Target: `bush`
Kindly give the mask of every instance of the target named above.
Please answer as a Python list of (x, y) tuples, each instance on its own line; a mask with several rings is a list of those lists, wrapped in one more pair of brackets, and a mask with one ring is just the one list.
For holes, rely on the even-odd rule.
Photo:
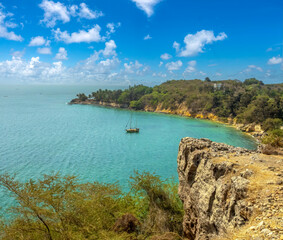
[(276, 130), (268, 131), (266, 136), (262, 139), (262, 142), (265, 144), (271, 145), (273, 147), (283, 147), (283, 130), (279, 129), (274, 129)]
[[(165, 233), (169, 229), (179, 233), (182, 228), (182, 206), (177, 194), (177, 187), (175, 183), (161, 180), (158, 176), (147, 173), (136, 173), (132, 178), (131, 184), (133, 191), (129, 193), (123, 193), (116, 184), (86, 183), (82, 184), (76, 177), (70, 176), (64, 177), (57, 174), (53, 175), (44, 175), (43, 179), (39, 180), (30, 180), (26, 183), (21, 183), (15, 180), (15, 178), (5, 174), (0, 176), (0, 186), (8, 191), (14, 198), (17, 204), (9, 210), (13, 213), (11, 221), (3, 220), (0, 224), (0, 238), (4, 240), (17, 239), (27, 239), (31, 240), (44, 239), (52, 240), (101, 239), (115, 239), (119, 240), (134, 239), (145, 239), (155, 231), (161, 234)], [(126, 216), (131, 216), (129, 223), (135, 222), (137, 227), (120, 227), (117, 233), (117, 224), (123, 220)]]
[(281, 129), (279, 128), (283, 125), (283, 121), (282, 120), (277, 118), (273, 119), (271, 118), (267, 118), (269, 119), (265, 120), (262, 126), (262, 127), (264, 131), (268, 131), (277, 129)]
[(159, 233), (174, 232), (182, 235), (182, 230), (183, 210), (182, 203), (179, 198), (177, 191), (179, 185), (172, 180), (170, 181), (162, 181), (159, 176), (152, 175), (147, 172), (140, 174), (135, 171), (135, 175), (131, 177), (131, 181), (132, 191), (137, 198), (137, 201), (140, 208), (138, 215), (143, 222), (142, 226), (142, 230), (146, 235), (150, 235), (155, 233)]

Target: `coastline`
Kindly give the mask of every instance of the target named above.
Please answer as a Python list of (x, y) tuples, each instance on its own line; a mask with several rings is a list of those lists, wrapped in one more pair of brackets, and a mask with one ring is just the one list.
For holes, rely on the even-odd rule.
[(208, 113), (204, 114), (203, 113), (191, 114), (181, 103), (179, 108), (175, 110), (165, 109), (158, 105), (155, 110), (149, 106), (145, 106), (145, 108), (141, 110), (136, 110), (132, 109), (126, 104), (111, 103), (107, 102), (97, 101), (89, 99), (82, 101), (77, 98), (72, 100), (67, 104), (72, 105), (90, 105), (106, 107), (121, 109), (125, 109), (137, 111), (157, 113), (172, 115), (195, 119), (206, 120), (217, 123), (227, 125), (225, 126), (231, 127), (242, 132), (242, 133), (246, 134), (251, 137), (255, 140), (259, 147), (262, 143), (260, 140), (264, 133), (259, 124), (252, 123), (250, 124), (237, 124), (237, 119), (228, 118), (228, 122), (221, 121), (218, 116), (217, 116), (212, 113)]

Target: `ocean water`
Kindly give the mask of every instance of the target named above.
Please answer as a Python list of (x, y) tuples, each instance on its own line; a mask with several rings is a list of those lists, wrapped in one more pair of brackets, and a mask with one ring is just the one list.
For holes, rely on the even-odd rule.
[[(43, 174), (47, 174), (58, 171), (62, 174), (77, 175), (83, 181), (119, 182), (126, 189), (128, 180), (134, 170), (154, 172), (165, 178), (173, 176), (177, 178), (177, 165), (176, 161), (179, 141), (184, 137), (208, 138), (215, 141), (252, 149), (257, 147), (253, 139), (230, 127), (204, 120), (198, 120), (155, 113), (133, 112), (133, 119), (136, 119), (140, 130), (140, 134), (125, 134), (125, 126), (131, 115), (131, 111), (94, 106), (70, 105), (66, 104), (80, 92), (90, 93), (99, 87), (79, 86), (0, 86), (0, 174), (5, 173), (16, 174), (16, 178), (23, 181), (32, 178), (38, 178)], [(0, 196), (3, 205), (8, 204), (9, 199), (1, 189)]]

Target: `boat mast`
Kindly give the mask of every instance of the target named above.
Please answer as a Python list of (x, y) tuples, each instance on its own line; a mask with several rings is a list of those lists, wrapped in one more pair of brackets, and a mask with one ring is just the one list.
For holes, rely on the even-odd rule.
[(130, 122), (130, 130), (132, 127), (131, 128), (132, 121), (132, 113), (131, 111)]

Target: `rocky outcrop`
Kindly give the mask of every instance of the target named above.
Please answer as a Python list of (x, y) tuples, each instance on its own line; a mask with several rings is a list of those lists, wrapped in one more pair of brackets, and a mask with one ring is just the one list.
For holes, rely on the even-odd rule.
[(217, 163), (212, 161), (213, 158), (220, 157), (229, 154), (235, 156), (247, 154), (251, 152), (241, 148), (237, 148), (220, 143), (215, 143), (207, 139), (203, 139), (183, 138), (179, 146), (178, 163), (179, 185), (179, 195), (184, 204), (185, 211), (183, 224), (184, 234), (188, 239), (209, 239), (211, 237), (227, 231), (228, 227), (234, 227), (243, 225), (248, 219), (251, 213), (251, 209), (247, 207), (244, 200), (246, 196), (249, 180), (247, 179), (251, 173), (244, 173), (238, 176), (234, 173), (234, 163), (223, 161)]
[(282, 201), (283, 193), (282, 181), (283, 171), (283, 160), (282, 156), (270, 155), (266, 155), (241, 148), (236, 148), (225, 144), (213, 142), (207, 139), (183, 138), (180, 143), (178, 157), (179, 195), (184, 205), (184, 210), (183, 229), (186, 239), (194, 240), (211, 239), (239, 239), (239, 235), (244, 239), (257, 239), (261, 240), (270, 239), (279, 239), (283, 232), (283, 205)]
[(84, 100), (84, 101), (77, 98), (76, 99), (72, 99), (69, 103), (71, 105), (75, 104), (84, 105), (95, 105), (108, 107), (119, 108), (128, 108), (128, 105), (126, 104), (113, 103), (111, 102), (95, 101), (94, 99), (88, 99)]

